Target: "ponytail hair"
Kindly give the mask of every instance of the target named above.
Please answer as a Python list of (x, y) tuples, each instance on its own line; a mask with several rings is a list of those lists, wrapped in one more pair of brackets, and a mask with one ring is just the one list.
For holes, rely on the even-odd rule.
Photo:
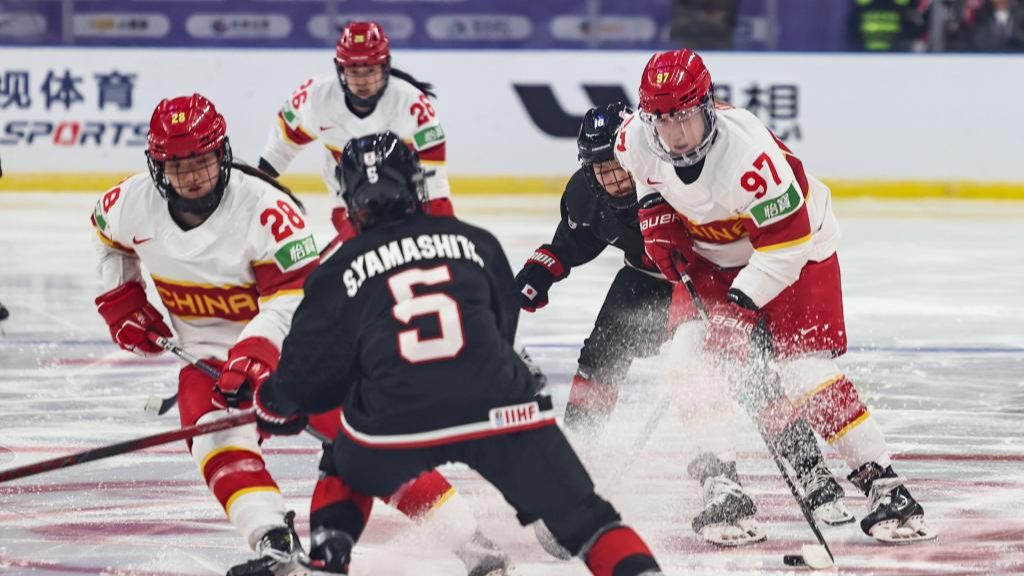
[(434, 87), (431, 83), (419, 81), (408, 73), (396, 68), (392, 67), (390, 71), (391, 75), (403, 80), (409, 83), (428, 96), (433, 98), (437, 98), (436, 94), (433, 91)]
[(282, 184), (274, 177), (259, 169), (244, 163), (232, 162), (232, 169), (236, 169), (248, 175), (259, 179), (270, 185), (288, 196), (298, 207), (305, 215), (306, 210), (304, 205), (294, 194), (290, 189)]

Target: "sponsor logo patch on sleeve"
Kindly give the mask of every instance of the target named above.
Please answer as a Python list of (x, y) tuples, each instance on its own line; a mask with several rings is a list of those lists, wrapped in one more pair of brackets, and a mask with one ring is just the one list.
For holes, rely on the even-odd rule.
[(803, 203), (803, 199), (796, 187), (792, 182), (785, 193), (779, 196), (754, 205), (750, 208), (750, 212), (754, 220), (758, 226), (763, 226), (777, 221), (798, 210)]
[(106, 231), (107, 225), (102, 207), (102, 200), (97, 202), (97, 203), (94, 209), (94, 219), (100, 231)]
[(417, 150), (421, 150), (428, 147), (432, 146), (445, 140), (445, 134), (440, 126), (430, 126), (414, 134), (414, 142)]
[(274, 255), (275, 260), (283, 271), (287, 271), (316, 257), (319, 255), (315, 242), (312, 236), (294, 240), (280, 247)]

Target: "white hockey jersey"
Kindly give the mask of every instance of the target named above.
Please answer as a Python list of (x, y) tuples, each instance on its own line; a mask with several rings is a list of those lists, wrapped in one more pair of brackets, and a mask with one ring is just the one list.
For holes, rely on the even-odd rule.
[(392, 75), (384, 92), (373, 111), (363, 119), (356, 115), (346, 106), (344, 93), (337, 75), (328, 75), (305, 81), (278, 112), (276, 124), (271, 130), (262, 157), (280, 173), (284, 172), (301, 148), (319, 138), (324, 147), (324, 163), (322, 177), (338, 206), (344, 206), (334, 172), (345, 146), (351, 139), (390, 130), (418, 152), (423, 165), (434, 173), (426, 178), (428, 196), (431, 200), (450, 197), (450, 189), (445, 167), (446, 154), (445, 135), (432, 102), (427, 95), (405, 80)]
[(148, 174), (133, 175), (102, 195), (92, 215), (100, 258), (99, 269), (105, 292), (131, 280), (142, 280), (141, 263), (146, 265), (157, 293), (170, 314), (171, 325), (178, 336), (181, 347), (198, 356), (226, 360), (228, 350), (239, 340), (255, 336), (265, 337), (280, 348), (302, 296), (304, 280), (320, 261), (312, 233), (291, 198), (260, 179), (234, 169), (219, 206), (204, 223), (190, 230), (182, 230), (171, 218), (166, 200), (160, 194)]
[(633, 175), (639, 199), (659, 192), (681, 216), (693, 241), (696, 252), (722, 268), (743, 267), (732, 286), (747, 295), (760, 307), (766, 304), (799, 278), (803, 266), (808, 262), (825, 260), (836, 251), (840, 238), (839, 226), (831, 207), (830, 189), (806, 172), (801, 161), (752, 114), (745, 110), (725, 107), (716, 110), (718, 132), (698, 179), (690, 184), (683, 183), (673, 165), (657, 156), (637, 114), (626, 119), (619, 131), (615, 149), (616, 159)]

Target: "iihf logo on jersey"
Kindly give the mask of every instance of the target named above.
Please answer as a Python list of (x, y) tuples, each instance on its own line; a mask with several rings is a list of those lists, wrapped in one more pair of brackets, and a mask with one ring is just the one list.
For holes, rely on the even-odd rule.
[(515, 426), (519, 426), (536, 422), (541, 421), (541, 415), (538, 402), (532, 402), (523, 404), (496, 408), (490, 410), (489, 418), (493, 428), (498, 429)]

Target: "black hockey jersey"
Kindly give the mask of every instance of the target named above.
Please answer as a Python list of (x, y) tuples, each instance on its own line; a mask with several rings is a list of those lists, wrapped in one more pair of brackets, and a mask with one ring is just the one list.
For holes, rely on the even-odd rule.
[(589, 187), (582, 168), (572, 175), (561, 198), (561, 219), (549, 248), (556, 256), (566, 270), (589, 262), (598, 256), (609, 245), (622, 250), (627, 264), (642, 271), (661, 276), (656, 267), (646, 261), (644, 243), (638, 223), (625, 222), (607, 203), (597, 198)]
[(284, 342), (279, 367), (266, 383), (260, 397), (281, 414), (322, 413), (342, 404), (341, 430), (359, 444), (408, 449), (555, 424), (550, 398), (536, 395), (532, 376), (512, 347), (518, 320), (518, 290), (506, 257), (498, 241), (490, 233), (455, 219), (414, 214), (406, 219), (361, 233), (328, 257), (307, 279), (304, 298), (295, 314), (290, 332)]

